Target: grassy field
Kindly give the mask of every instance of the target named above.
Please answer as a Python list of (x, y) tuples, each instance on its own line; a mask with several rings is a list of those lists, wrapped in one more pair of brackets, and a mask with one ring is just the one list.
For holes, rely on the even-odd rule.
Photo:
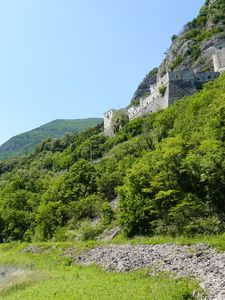
[[(17, 267), (20, 271), (7, 279), (0, 282), (0, 299), (9, 300), (21, 299), (26, 300), (49, 300), (96, 299), (128, 299), (171, 300), (183, 300), (194, 299), (192, 295), (194, 290), (200, 290), (196, 281), (188, 279), (176, 279), (167, 274), (162, 274), (155, 277), (149, 276), (149, 270), (146, 269), (134, 272), (120, 274), (115, 272), (109, 273), (101, 270), (95, 266), (79, 266), (75, 264), (71, 258), (62, 255), (68, 248), (73, 247), (77, 254), (85, 250), (104, 243), (90, 242), (85, 242), (37, 243), (34, 245), (42, 249), (42, 254), (35, 254), (28, 252), (24, 253), (20, 252), (29, 245), (21, 243), (4, 244), (0, 245), (0, 265)], [(225, 250), (225, 234), (213, 236), (177, 237), (178, 238), (161, 236), (153, 237), (136, 237), (131, 239), (127, 239), (121, 235), (115, 238), (111, 243), (118, 244), (128, 243), (135, 244), (156, 244), (167, 243), (188, 244), (205, 243), (216, 248), (218, 250)]]
[(0, 299), (9, 300), (21, 299), (26, 300), (51, 300), (94, 299), (128, 299), (171, 300), (183, 300), (194, 299), (192, 296), (193, 290), (198, 289), (198, 284), (193, 280), (171, 278), (168, 274), (162, 274), (156, 277), (150, 277), (147, 269), (134, 272), (120, 274), (112, 272), (112, 273), (105, 272), (94, 266), (85, 267), (76, 265), (72, 259), (61, 255), (67, 248), (73, 246), (79, 254), (82, 249), (90, 247), (94, 245), (90, 243), (81, 243), (77, 244), (73, 243), (44, 243), (36, 245), (42, 248), (42, 254), (22, 253), (20, 252), (28, 245), (24, 244), (6, 244), (0, 246), (0, 255), (1, 265), (16, 266), (24, 271), (0, 283)]
[(118, 244), (130, 243), (131, 244), (153, 244), (174, 243), (180, 245), (190, 245), (194, 244), (203, 243), (208, 245), (218, 250), (219, 251), (225, 251), (225, 233), (221, 234), (215, 235), (196, 235), (191, 237), (183, 236), (174, 237), (168, 236), (155, 236), (151, 237), (139, 236), (134, 238), (128, 239), (121, 235), (117, 236), (113, 241), (113, 243)]

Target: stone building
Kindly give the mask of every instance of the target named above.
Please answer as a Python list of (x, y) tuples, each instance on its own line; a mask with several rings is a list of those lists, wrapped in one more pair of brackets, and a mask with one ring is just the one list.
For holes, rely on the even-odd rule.
[(214, 51), (213, 58), (214, 68), (215, 72), (221, 72), (225, 71), (225, 42), (221, 43), (219, 43), (214, 46)]
[(140, 105), (137, 107), (131, 107), (128, 111), (129, 115), (129, 119), (131, 120), (146, 113), (156, 112), (167, 107), (172, 104), (175, 100), (183, 98), (185, 96), (192, 95), (201, 87), (202, 83), (212, 80), (219, 76), (219, 72), (208, 72), (196, 74), (195, 75), (191, 69), (185, 69), (187, 70), (168, 72), (162, 77), (158, 77), (156, 87), (152, 91), (152, 92), (149, 96), (145, 98), (140, 100)]
[(113, 109), (112, 109), (108, 110), (108, 111), (104, 113), (104, 132), (106, 136), (113, 136), (114, 134), (111, 124), (111, 119), (112, 121), (113, 113), (117, 110)]
[[(154, 113), (158, 111), (166, 108), (170, 105), (176, 100), (195, 93), (201, 88), (202, 84), (212, 80), (218, 77), (225, 69), (225, 42), (216, 44), (213, 50), (213, 54), (212, 58), (215, 72), (194, 73), (192, 69), (187, 69), (176, 71), (168, 72), (162, 76), (158, 75), (156, 84), (153, 84), (149, 86), (150, 94), (148, 97), (140, 99), (140, 106), (133, 106), (128, 109), (129, 120), (133, 120), (133, 119), (142, 115), (146, 113)], [(113, 108), (104, 114), (104, 131), (107, 136), (113, 136), (114, 134), (111, 125), (112, 116), (115, 111)]]

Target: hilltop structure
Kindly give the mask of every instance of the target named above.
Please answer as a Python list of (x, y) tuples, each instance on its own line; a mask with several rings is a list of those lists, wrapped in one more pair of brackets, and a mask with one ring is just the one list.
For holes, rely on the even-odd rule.
[[(149, 96), (140, 99), (140, 105), (128, 108), (127, 112), (130, 120), (145, 114), (148, 113), (154, 113), (171, 105), (175, 100), (183, 98), (185, 96), (191, 95), (198, 91), (201, 88), (202, 84), (212, 80), (218, 77), (225, 69), (225, 42), (217, 43), (213, 48), (213, 54), (212, 58), (214, 67), (214, 72), (210, 72), (194, 73), (192, 69), (186, 69), (178, 71), (168, 71), (162, 77), (158, 74), (156, 83), (152, 84), (149, 88), (150, 92)], [(105, 135), (110, 136), (114, 135), (111, 123), (115, 110), (116, 109), (111, 109), (104, 114), (104, 131)]]
[(225, 72), (225, 42), (221, 43), (219, 43), (214, 46), (214, 50), (213, 59), (214, 68), (215, 72), (220, 72), (221, 74), (224, 70)]

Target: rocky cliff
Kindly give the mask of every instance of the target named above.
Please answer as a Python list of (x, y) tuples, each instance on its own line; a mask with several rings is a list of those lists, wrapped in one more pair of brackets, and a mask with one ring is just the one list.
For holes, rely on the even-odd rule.
[(158, 70), (158, 68), (155, 68), (149, 72), (145, 77), (141, 83), (139, 85), (133, 96), (132, 101), (131, 99), (131, 104), (134, 105), (139, 105), (139, 101), (141, 97), (148, 96), (150, 92), (150, 85), (156, 83), (156, 79)]
[[(178, 35), (173, 35), (171, 39), (172, 43), (167, 53), (165, 58), (158, 69), (158, 75), (162, 75), (167, 71), (181, 70), (187, 68), (193, 68), (194, 72), (198, 73), (199, 72), (213, 71), (214, 70), (212, 58), (213, 50), (213, 46), (219, 42), (225, 41), (225, 0), (207, 0), (196, 18), (186, 24)], [(144, 97), (149, 90), (149, 84), (151, 84), (156, 77), (155, 70), (154, 68), (153, 72), (151, 70), (149, 73), (140, 84), (135, 92), (131, 102), (133, 104), (137, 104), (139, 98)], [(155, 77), (152, 78), (152, 73)]]

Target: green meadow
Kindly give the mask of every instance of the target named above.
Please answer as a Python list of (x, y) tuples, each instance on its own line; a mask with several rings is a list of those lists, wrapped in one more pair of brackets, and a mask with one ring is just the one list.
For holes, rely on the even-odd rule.
[(192, 296), (195, 289), (200, 290), (196, 281), (185, 278), (181, 279), (177, 279), (169, 274), (161, 274), (155, 277), (149, 275), (150, 270), (146, 269), (133, 272), (125, 273), (106, 272), (95, 266), (79, 266), (69, 257), (62, 255), (67, 249), (73, 247), (75, 252), (78, 253), (93, 246), (93, 243), (43, 243), (35, 245), (42, 249), (42, 254), (35, 254), (28, 252), (24, 253), (20, 252), (29, 244), (21, 243), (23, 244), (4, 244), (0, 246), (0, 253), (1, 265), (17, 267), (21, 272), (2, 281), (0, 285), (0, 299), (9, 300), (23, 299), (24, 300), (40, 300), (44, 299), (51, 300), (97, 299), (138, 299), (161, 300), (179, 300), (196, 299)]

